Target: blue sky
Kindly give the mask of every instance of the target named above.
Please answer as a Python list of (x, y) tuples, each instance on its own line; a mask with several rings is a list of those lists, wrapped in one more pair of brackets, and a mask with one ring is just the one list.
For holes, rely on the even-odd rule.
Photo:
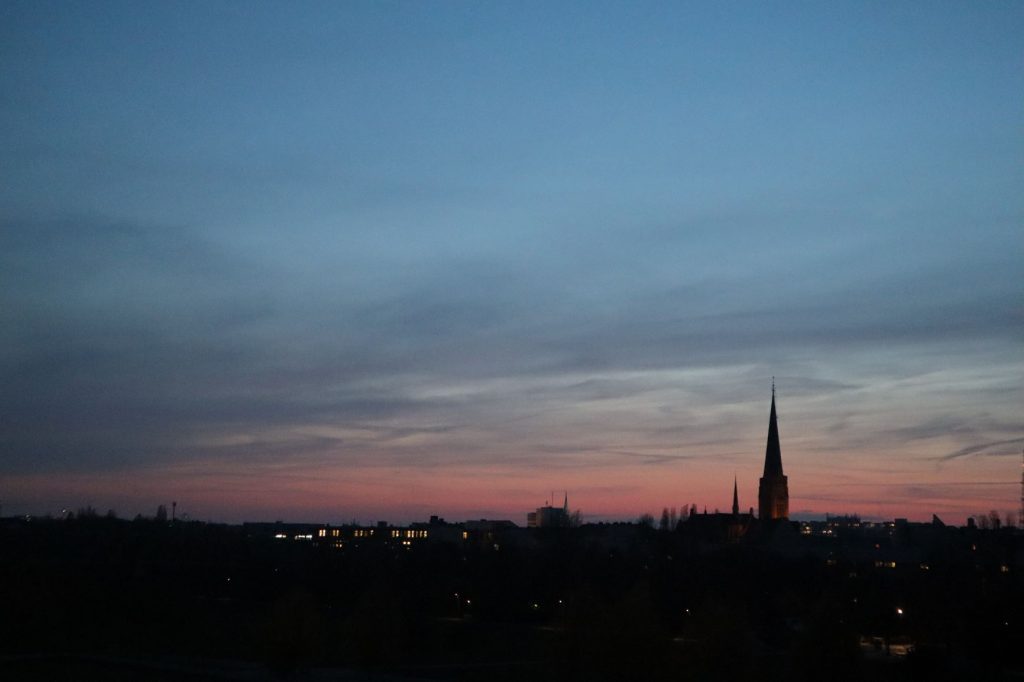
[(849, 511), (926, 517), (1015, 509), (1021, 448), (1024, 167), (1024, 9), (1017, 3), (374, 3), (8, 3), (0, 11), (0, 255), (0, 497), (8, 511), (37, 512), (87, 504), (133, 513), (174, 497), (208, 518), (388, 516), (514, 514), (554, 488), (570, 488), (586, 513), (619, 517), (688, 502), (726, 505), (734, 472), (749, 500), (760, 469), (771, 375), (779, 384), (784, 459), (797, 512)]

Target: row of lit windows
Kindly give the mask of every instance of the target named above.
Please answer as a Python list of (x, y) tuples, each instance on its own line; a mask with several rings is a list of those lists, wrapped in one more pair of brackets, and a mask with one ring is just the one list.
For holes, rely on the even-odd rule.
[[(391, 538), (413, 538), (421, 540), (427, 538), (428, 530), (403, 530), (396, 528), (391, 531)], [(341, 528), (322, 528), (316, 531), (316, 536), (320, 538), (327, 538), (330, 533), (330, 538), (341, 538)], [(375, 528), (355, 528), (352, 532), (352, 538), (373, 538)], [(285, 538), (285, 534), (281, 534), (275, 537), (281, 538)], [(305, 536), (302, 538), (312, 539), (312, 536)], [(464, 531), (463, 540), (466, 536)]]
[(428, 530), (403, 530), (395, 529), (391, 531), (391, 538), (399, 538), (403, 537), (408, 538), (424, 538), (428, 537)]
[[(332, 538), (341, 538), (341, 528), (321, 528), (316, 533), (317, 537), (322, 538), (328, 538), (328, 530), (330, 530)], [(352, 531), (352, 538), (371, 538), (374, 534), (373, 528), (358, 528)]]

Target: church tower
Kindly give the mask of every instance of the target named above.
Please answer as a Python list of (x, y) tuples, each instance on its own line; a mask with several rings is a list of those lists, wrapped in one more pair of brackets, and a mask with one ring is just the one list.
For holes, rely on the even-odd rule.
[(763, 521), (788, 518), (788, 480), (783, 472), (775, 403), (775, 389), (773, 380), (771, 409), (763, 475), (760, 480), (758, 497), (759, 507), (759, 519)]

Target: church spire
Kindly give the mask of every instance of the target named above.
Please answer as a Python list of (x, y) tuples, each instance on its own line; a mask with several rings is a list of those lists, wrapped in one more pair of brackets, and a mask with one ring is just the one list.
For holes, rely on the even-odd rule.
[(734, 474), (734, 490), (732, 508), (732, 512), (734, 516), (739, 516), (738, 493), (737, 480)]
[(772, 383), (772, 396), (763, 475), (759, 482), (758, 505), (759, 517), (762, 521), (788, 518), (788, 481), (783, 472), (776, 411), (774, 377)]
[(769, 426), (766, 449), (763, 475), (766, 477), (783, 476), (783, 471), (781, 457), (781, 452), (776, 412), (774, 379), (773, 377), (772, 390), (772, 396), (770, 412)]

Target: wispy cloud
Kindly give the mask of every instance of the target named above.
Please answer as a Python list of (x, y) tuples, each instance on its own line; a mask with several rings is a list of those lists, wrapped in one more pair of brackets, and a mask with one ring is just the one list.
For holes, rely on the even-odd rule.
[(987, 456), (1006, 456), (1010, 454), (1015, 454), (1017, 453), (1001, 446), (1005, 446), (1024, 443), (1024, 437), (977, 444), (966, 447), (937, 458), (942, 461), (948, 461), (979, 454)]

